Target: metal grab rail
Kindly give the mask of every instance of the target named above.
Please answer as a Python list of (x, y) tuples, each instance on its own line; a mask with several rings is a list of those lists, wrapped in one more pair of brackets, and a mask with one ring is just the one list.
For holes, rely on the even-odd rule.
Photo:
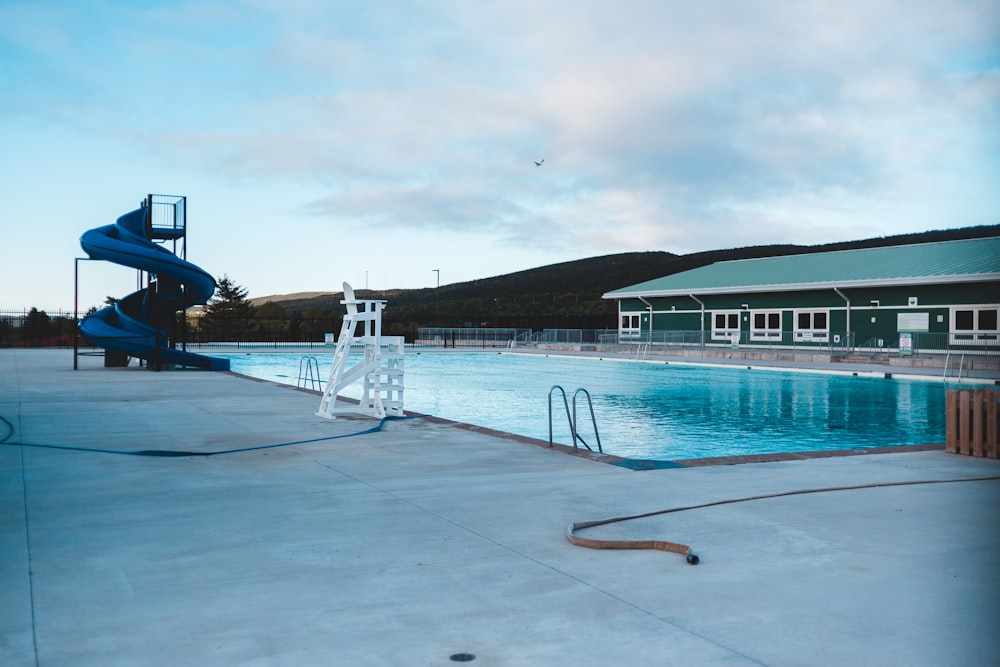
[[(948, 379), (949, 366), (951, 351), (949, 351), (946, 356), (942, 381), (946, 382)], [(958, 372), (956, 380), (960, 382), (964, 366), (964, 360), (965, 354), (964, 351), (961, 355), (958, 368)]]
[(603, 453), (601, 445), (599, 433), (597, 427), (595, 414), (593, 408), (591, 397), (588, 391), (583, 388), (577, 388), (574, 393), (572, 402), (573, 408), (573, 425), (574, 447), (576, 449), (576, 440), (579, 440), (588, 450), (593, 451), (583, 438), (579, 434), (577, 427), (576, 400), (578, 394), (582, 393), (586, 396), (588, 404), (591, 419), (594, 430), (598, 452)]
[(871, 359), (878, 355), (878, 348), (877, 344), (878, 338), (877, 336), (873, 336), (855, 348), (856, 353), (864, 355), (867, 354)]
[(575, 427), (570, 412), (569, 405), (566, 393), (562, 386), (558, 385), (553, 385), (550, 389), (548, 395), (548, 412), (549, 434), (549, 442), (550, 448), (553, 444), (552, 409), (552, 394), (556, 389), (561, 393), (571, 434), (575, 434)]
[(322, 381), (320, 377), (317, 357), (310, 355), (304, 355), (300, 360), (296, 386), (299, 388), (305, 388), (306, 382), (310, 383), (310, 388), (316, 390), (321, 389)]
[(596, 419), (590, 394), (585, 388), (577, 388), (574, 392), (572, 402), (572, 414), (570, 408), (566, 393), (561, 385), (553, 385), (550, 389), (548, 395), (549, 444), (550, 448), (553, 444), (552, 407), (552, 394), (557, 390), (561, 393), (567, 418), (569, 425), (574, 449), (578, 449), (578, 441), (590, 451), (594, 451), (579, 433), (577, 426), (577, 411), (576, 406), (577, 396), (582, 392), (586, 397), (596, 440), (597, 450), (601, 454), (603, 451), (597, 426)]

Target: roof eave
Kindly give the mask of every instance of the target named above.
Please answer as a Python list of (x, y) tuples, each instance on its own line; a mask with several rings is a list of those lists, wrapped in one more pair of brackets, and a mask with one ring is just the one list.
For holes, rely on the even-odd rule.
[(884, 279), (874, 279), (757, 285), (715, 287), (709, 288), (688, 288), (665, 290), (638, 290), (630, 292), (614, 291), (603, 294), (602, 299), (640, 298), (681, 296), (685, 297), (691, 294), (704, 295), (743, 293), (754, 293), (784, 291), (802, 291), (822, 289), (872, 287), (888, 287), (904, 285), (931, 284), (948, 284), (968, 282), (1000, 281), (1000, 273), (979, 273), (941, 276), (918, 276)]

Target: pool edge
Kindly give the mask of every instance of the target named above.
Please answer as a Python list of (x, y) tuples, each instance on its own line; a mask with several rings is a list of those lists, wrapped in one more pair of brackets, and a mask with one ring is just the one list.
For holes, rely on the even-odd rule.
[[(457, 428), (501, 439), (558, 451), (564, 454), (638, 471), (730, 465), (738, 465), (852, 456), (901, 453), (921, 451), (945, 450), (945, 444), (905, 445), (837, 450), (811, 450), (807, 451), (699, 458), (695, 459), (642, 459), (617, 456), (539, 439), (419, 412), (404, 410), (407, 416), (424, 418), (434, 423), (451, 425)], [(323, 396), (320, 391), (251, 376), (232, 371), (223, 373), (236, 377), (317, 396)], [(353, 400), (339, 396), (338, 400)]]

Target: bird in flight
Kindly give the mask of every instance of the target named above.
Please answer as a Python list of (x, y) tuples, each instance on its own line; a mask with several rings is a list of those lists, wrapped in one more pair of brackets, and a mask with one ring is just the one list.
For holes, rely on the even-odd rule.
[(545, 161), (544, 158), (540, 161), (535, 161), (534, 163), (536, 167), (537, 167), (541, 166), (544, 162)]

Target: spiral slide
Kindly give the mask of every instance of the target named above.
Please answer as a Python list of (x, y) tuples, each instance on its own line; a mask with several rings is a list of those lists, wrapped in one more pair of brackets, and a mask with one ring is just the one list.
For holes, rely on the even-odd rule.
[(174, 348), (167, 343), (176, 312), (196, 304), (205, 304), (214, 292), (215, 280), (210, 274), (150, 240), (146, 206), (118, 217), (116, 224), (103, 226), (85, 232), (80, 240), (83, 250), (93, 259), (103, 260), (148, 272), (151, 277), (150, 285), (121, 299), (116, 305), (104, 308), (84, 318), (79, 324), (80, 331), (88, 341), (105, 349), (144, 359), (157, 370), (162, 364), (184, 365), (212, 370), (229, 370), (229, 360), (196, 354)]

